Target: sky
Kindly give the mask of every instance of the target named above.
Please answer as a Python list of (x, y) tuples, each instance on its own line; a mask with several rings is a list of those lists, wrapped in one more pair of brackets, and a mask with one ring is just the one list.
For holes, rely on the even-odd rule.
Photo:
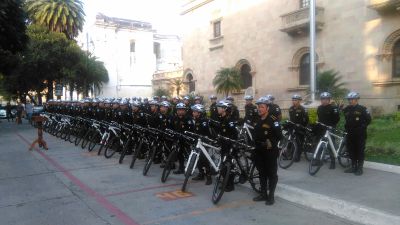
[(88, 26), (94, 23), (95, 17), (97, 13), (102, 13), (107, 16), (144, 21), (152, 23), (154, 29), (155, 29), (162, 34), (175, 34), (180, 35), (182, 31), (181, 29), (180, 12), (180, 7), (183, 1), (181, 0), (83, 0), (86, 15), (85, 20), (85, 26)]

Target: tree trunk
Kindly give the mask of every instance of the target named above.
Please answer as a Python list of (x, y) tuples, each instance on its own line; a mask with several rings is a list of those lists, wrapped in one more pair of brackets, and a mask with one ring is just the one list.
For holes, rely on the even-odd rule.
[(53, 91), (54, 93), (53, 81), (51, 80), (49, 80), (47, 84), (48, 91), (47, 96), (47, 101), (51, 99), (53, 99)]
[(73, 96), (74, 86), (70, 84), (69, 87), (71, 88), (69, 90), (70, 100), (73, 100)]
[(38, 104), (41, 105), (42, 105), (42, 94), (40, 92), (36, 92), (38, 93)]

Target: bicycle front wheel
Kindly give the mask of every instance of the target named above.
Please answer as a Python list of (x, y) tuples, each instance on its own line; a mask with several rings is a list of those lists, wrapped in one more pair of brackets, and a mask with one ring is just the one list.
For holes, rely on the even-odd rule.
[(231, 164), (230, 162), (226, 162), (222, 164), (221, 163), (221, 168), (218, 175), (214, 186), (212, 198), (212, 202), (215, 204), (217, 204), (220, 200), (225, 191), (226, 186), (228, 182), (229, 177), (231, 168)]
[(185, 177), (181, 190), (183, 192), (187, 191), (186, 190), (187, 184), (189, 179), (192, 174), (193, 169), (195, 165), (198, 156), (197, 154), (193, 154), (189, 162), (188, 160), (188, 165), (187, 165), (185, 173)]
[(174, 169), (175, 165), (175, 160), (176, 162), (178, 152), (176, 150), (172, 150), (172, 151), (169, 155), (166, 162), (165, 166), (162, 173), (161, 180), (162, 183), (165, 183), (172, 169)]
[(113, 137), (108, 143), (105, 148), (105, 150), (104, 154), (105, 158), (110, 158), (115, 154), (118, 149), (120, 144), (119, 141), (120, 141), (119, 138), (115, 137)]
[(250, 171), (249, 182), (253, 190), (257, 192), (257, 193), (261, 193), (261, 189), (260, 180), (259, 181), (260, 176), (258, 171), (255, 165), (256, 164), (253, 164)]
[(311, 175), (315, 175), (323, 165), (323, 161), (324, 153), (326, 149), (326, 143), (324, 142), (320, 142), (317, 147), (316, 150), (316, 152), (310, 162), (309, 167), (309, 174)]
[(338, 161), (340, 165), (344, 168), (347, 168), (351, 166), (351, 161), (349, 153), (345, 145), (344, 145), (338, 153)]
[(146, 176), (149, 170), (154, 159), (156, 153), (157, 145), (153, 145), (147, 155), (144, 168), (143, 169), (143, 175)]
[(298, 150), (296, 141), (294, 140), (287, 140), (287, 141), (282, 147), (278, 160), (279, 167), (286, 169), (290, 167), (293, 164), (295, 156), (296, 155)]

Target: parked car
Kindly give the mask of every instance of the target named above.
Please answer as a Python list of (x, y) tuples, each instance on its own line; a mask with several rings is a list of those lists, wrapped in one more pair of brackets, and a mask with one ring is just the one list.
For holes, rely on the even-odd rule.
[(6, 119), (7, 117), (6, 113), (6, 109), (4, 107), (0, 107), (0, 119)]

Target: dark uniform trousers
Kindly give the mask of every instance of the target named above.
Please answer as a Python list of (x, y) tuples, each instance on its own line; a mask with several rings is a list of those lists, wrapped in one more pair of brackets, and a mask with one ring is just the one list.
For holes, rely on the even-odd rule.
[(254, 133), (255, 133), (256, 148), (254, 153), (254, 157), (255, 165), (259, 173), (261, 189), (262, 193), (267, 194), (267, 183), (269, 192), (273, 197), (278, 180), (277, 169), (277, 159), (279, 154), (279, 150), (277, 146), (278, 141), (282, 138), (281, 128), (279, 122), (273, 119), (272, 114), (263, 120), (261, 118), (256, 124)]
[(343, 110), (345, 117), (346, 122), (345, 124), (345, 128), (348, 134), (347, 137), (347, 148), (349, 152), (352, 162), (356, 162), (363, 163), (364, 157), (365, 144), (367, 136), (367, 127), (371, 121), (371, 116), (367, 109), (363, 106), (356, 104), (358, 105), (352, 106), (348, 106)]

